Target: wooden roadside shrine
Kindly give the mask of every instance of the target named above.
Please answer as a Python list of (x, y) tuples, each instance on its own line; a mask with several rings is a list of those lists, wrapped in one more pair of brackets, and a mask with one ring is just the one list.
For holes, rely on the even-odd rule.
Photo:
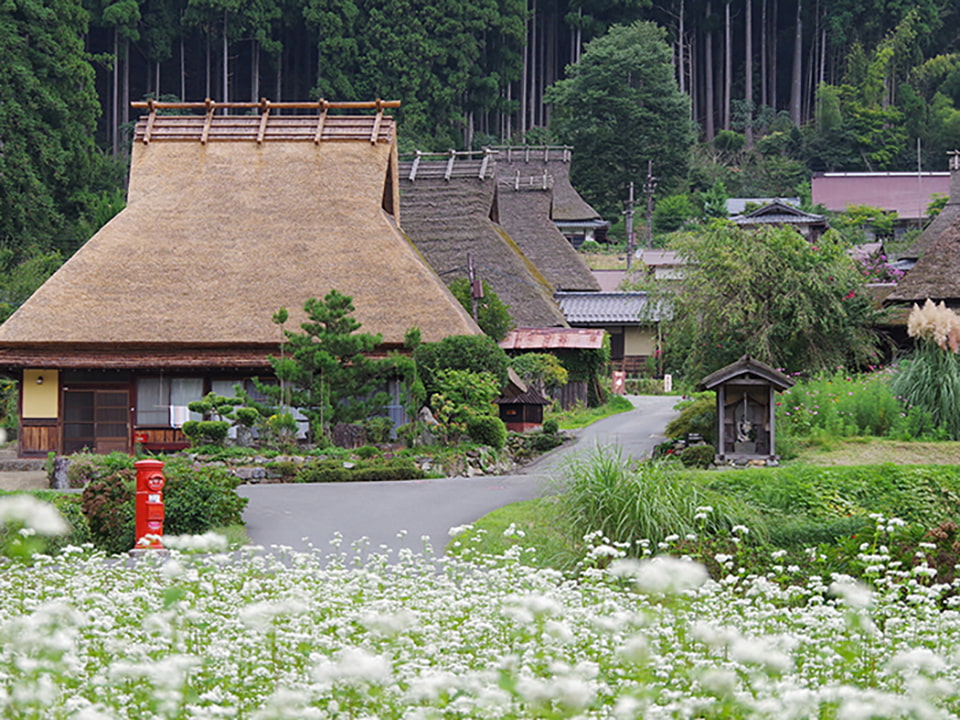
[(697, 386), (697, 390), (715, 390), (717, 399), (718, 434), (716, 459), (721, 462), (744, 460), (775, 460), (775, 393), (790, 387), (795, 383), (790, 377), (745, 354), (739, 360), (703, 378)]

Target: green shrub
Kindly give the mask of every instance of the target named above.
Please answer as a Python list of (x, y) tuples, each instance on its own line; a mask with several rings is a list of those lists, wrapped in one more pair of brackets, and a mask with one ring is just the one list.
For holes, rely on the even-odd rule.
[(300, 466), (296, 461), (289, 460), (266, 463), (265, 467), (268, 471), (280, 476), (282, 478), (288, 480), (294, 478), (299, 470)]
[(181, 430), (190, 440), (194, 447), (205, 445), (222, 445), (225, 441), (231, 425), (228, 421), (189, 420), (183, 423)]
[(375, 416), (366, 420), (364, 424), (367, 434), (368, 440), (375, 444), (384, 444), (390, 442), (394, 427), (393, 422), (389, 417), (383, 416)]
[[(88, 524), (82, 510), (82, 499), (79, 493), (68, 493), (52, 490), (35, 490), (28, 493), (38, 499), (53, 505), (70, 527), (70, 531), (66, 535), (46, 537), (36, 544), (40, 547), (35, 551), (53, 554), (69, 545), (78, 546), (92, 541)], [(7, 546), (10, 539), (10, 534), (17, 532), (18, 528), (0, 524), (0, 548)], [(0, 491), (0, 496), (16, 494)]]
[(682, 400), (675, 406), (679, 411), (679, 415), (670, 421), (666, 427), (665, 434), (668, 438), (676, 439), (685, 437), (689, 433), (696, 433), (701, 435), (705, 440), (712, 441), (716, 440), (716, 399), (713, 392), (695, 394), (692, 398)]
[(242, 523), (242, 513), (248, 501), (235, 492), (240, 480), (223, 467), (211, 466), (195, 467), (184, 459), (174, 458), (165, 465), (164, 472), (167, 480), (164, 490), (165, 513), (164, 532), (171, 535), (204, 533), (214, 528)]
[(581, 252), (585, 252), (594, 253), (601, 252), (603, 248), (599, 243), (594, 240), (586, 240), (581, 243), (580, 248), (579, 248)]
[(382, 454), (378, 448), (368, 445), (354, 449), (353, 454), (357, 457), (363, 459), (367, 459), (375, 457), (381, 457)]
[(498, 417), (482, 415), (467, 417), (467, 432), (470, 438), (480, 444), (499, 449), (505, 445), (507, 434), (505, 423)]
[(414, 356), (419, 374), (426, 391), (425, 396), (429, 397), (440, 390), (437, 374), (441, 370), (467, 370), (473, 372), (488, 372), (497, 379), (498, 387), (502, 389), (507, 384), (507, 373), (509, 358), (494, 340), (487, 336), (451, 335), (438, 342), (421, 344), (416, 348)]
[(121, 470), (132, 470), (134, 460), (125, 453), (115, 452), (106, 455), (90, 453), (76, 453), (68, 457), (70, 462), (67, 471), (68, 487), (76, 489), (82, 488), (93, 481), (98, 480)]
[(559, 431), (559, 424), (557, 420), (553, 418), (549, 418), (543, 421), (542, 428), (543, 433), (549, 435), (556, 435)]
[(132, 470), (121, 470), (90, 482), (84, 487), (82, 495), (82, 511), (87, 521), (92, 541), (100, 549), (111, 555), (128, 551), (134, 547), (135, 535), (135, 476)]
[(676, 455), (685, 467), (705, 468), (712, 467), (716, 453), (714, 446), (707, 444), (702, 445), (692, 445), (685, 448)]
[(842, 517), (831, 520), (789, 517), (775, 523), (770, 523), (770, 543), (777, 548), (801, 550), (823, 544), (835, 544), (839, 539), (860, 536), (866, 537), (873, 532), (875, 521), (865, 516), (856, 516), (852, 517)]

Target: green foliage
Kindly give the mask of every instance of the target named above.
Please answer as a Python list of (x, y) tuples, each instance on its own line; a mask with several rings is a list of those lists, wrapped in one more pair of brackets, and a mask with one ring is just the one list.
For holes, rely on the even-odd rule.
[(862, 242), (862, 236), (851, 235), (851, 231), (859, 231), (864, 228), (870, 228), (878, 238), (892, 239), (898, 215), (896, 211), (887, 212), (879, 208), (862, 205), (851, 205), (834, 219), (833, 226), (842, 232), (854, 242)]
[(404, 458), (393, 458), (386, 460), (372, 458), (354, 463), (352, 468), (344, 467), (343, 461), (332, 459), (312, 461), (302, 466), (295, 479), (296, 482), (305, 483), (351, 482), (423, 479), (426, 475), (412, 460)]
[(181, 430), (190, 440), (193, 447), (209, 445), (220, 446), (224, 444), (232, 423), (225, 421), (189, 420), (183, 423)]
[(559, 431), (559, 424), (557, 420), (553, 418), (548, 418), (544, 420), (542, 426), (542, 430), (544, 434), (551, 435), (556, 435)]
[(689, 153), (695, 139), (694, 128), (690, 120), (690, 99), (679, 91), (671, 63), (672, 53), (664, 30), (651, 22), (638, 22), (628, 26), (614, 26), (603, 36), (588, 43), (580, 61), (567, 69), (568, 77), (555, 83), (546, 93), (545, 102), (552, 104), (551, 129), (561, 142), (576, 147), (571, 174), (572, 180), (587, 200), (603, 215), (614, 215), (627, 195), (630, 182), (645, 176), (648, 160), (653, 160), (655, 173), (664, 189), (679, 188), (685, 181)]
[(18, 414), (18, 385), (16, 381), (9, 378), (0, 378), (0, 427), (11, 429), (17, 428), (19, 423)]
[(652, 217), (653, 228), (656, 233), (667, 233), (679, 230), (690, 220), (697, 215), (688, 195), (684, 194), (675, 194), (658, 199), (655, 204)]
[(813, 245), (791, 228), (767, 228), (749, 232), (724, 223), (714, 223), (702, 238), (678, 238), (675, 247), (688, 261), (685, 276), (675, 296), (673, 318), (665, 323), (668, 367), (682, 368), (682, 375), (693, 382), (747, 354), (774, 367), (814, 373), (820, 370), (877, 363), (876, 311), (869, 296), (864, 292), (862, 276), (837, 235), (828, 232)]
[(87, 521), (92, 539), (95, 545), (109, 554), (115, 554), (125, 552), (133, 548), (135, 539), (135, 477), (132, 470), (121, 470), (87, 484), (84, 488), (82, 496), (82, 509)]
[(235, 493), (240, 480), (223, 467), (211, 466), (194, 467), (186, 458), (176, 458), (167, 462), (163, 471), (167, 479), (164, 489), (165, 515), (164, 532), (171, 535), (190, 534), (201, 534), (214, 528), (242, 523), (242, 512), (248, 501)]
[(676, 456), (684, 466), (694, 468), (707, 468), (712, 467), (716, 453), (716, 450), (714, 446), (707, 444), (701, 445), (691, 445), (681, 450)]
[(130, 471), (134, 469), (134, 459), (124, 453), (114, 452), (106, 455), (91, 453), (76, 453), (68, 457), (70, 461), (67, 471), (68, 487), (75, 489), (81, 489), (94, 482), (121, 471)]
[(496, 413), (494, 402), (499, 395), (500, 390), (497, 378), (490, 373), (451, 369), (443, 369), (436, 373), (437, 384), (441, 394), (456, 405), (458, 418), (463, 421), (472, 416), (491, 415)]
[(487, 336), (449, 336), (438, 342), (421, 344), (416, 348), (414, 355), (419, 375), (427, 393), (432, 394), (440, 391), (439, 372), (445, 369), (491, 373), (497, 380), (499, 390), (506, 386), (509, 360), (506, 354), (493, 339)]
[(393, 422), (389, 417), (383, 416), (375, 416), (368, 419), (364, 424), (367, 434), (368, 440), (377, 444), (383, 444), (390, 441), (393, 430)]
[[(483, 332), (497, 342), (501, 341), (515, 325), (510, 313), (510, 307), (502, 302), (499, 297), (486, 282), (482, 281), (483, 297), (477, 300), (477, 323)], [(449, 289), (468, 313), (472, 315), (472, 299), (469, 279), (461, 277), (456, 279), (450, 284)]]
[(700, 198), (702, 209), (702, 219), (705, 220), (722, 218), (726, 218), (728, 215), (726, 204), (729, 197), (725, 184), (718, 179), (708, 190), (701, 193)]
[[(621, 456), (619, 449), (599, 447), (589, 455), (577, 458), (564, 470), (565, 492), (561, 499), (564, 517), (575, 537), (597, 532), (609, 542), (622, 543), (629, 554), (642, 555), (643, 541), (653, 550), (668, 535), (677, 534), (682, 537), (690, 533), (714, 535), (741, 524), (757, 529), (758, 536), (763, 528), (760, 518), (740, 504), (703, 486), (692, 476), (670, 463), (651, 461), (635, 465)], [(703, 507), (709, 507), (714, 510), (703, 517)]]
[[(35, 490), (28, 493), (38, 499), (53, 505), (70, 527), (67, 534), (60, 536), (34, 536), (27, 539), (38, 541), (34, 547), (28, 544), (21, 556), (31, 555), (35, 552), (43, 552), (47, 554), (54, 554), (68, 545), (78, 546), (92, 541), (88, 524), (82, 510), (82, 497), (76, 493), (67, 493), (51, 490)], [(19, 528), (9, 524), (0, 524), (0, 547), (7, 551), (15, 540), (14, 536)], [(17, 494), (0, 491), (0, 495)]]
[(330, 428), (339, 423), (352, 423), (362, 421), (382, 409), (390, 398), (381, 388), (394, 372), (394, 364), (389, 360), (372, 360), (367, 356), (381, 341), (380, 335), (357, 332), (362, 325), (351, 316), (354, 308), (351, 298), (331, 289), (322, 301), (311, 297), (303, 306), (308, 319), (301, 324), (301, 332), (283, 330), (286, 340), (281, 356), (268, 358), (276, 375), (282, 382), (281, 386), (258, 384), (260, 391), (277, 401), (299, 407), (308, 418), (314, 438), (327, 437)]
[(891, 389), (910, 408), (915, 408), (929, 414), (934, 424), (945, 430), (948, 439), (960, 440), (960, 358), (948, 349), (942, 349), (932, 340), (918, 340), (912, 357), (903, 362), (893, 379)]
[(817, 436), (833, 438), (864, 436), (887, 437), (912, 437), (917, 440), (923, 435), (922, 428), (911, 424), (917, 421), (917, 416), (909, 420), (903, 404), (891, 387), (891, 374), (888, 370), (861, 374), (829, 373), (803, 380), (778, 395), (777, 426), (779, 438), (807, 438)]
[(1, 246), (0, 251), (0, 324), (4, 321), (41, 285), (60, 267), (64, 259), (59, 251), (41, 251), (34, 248), (18, 251), (11, 246)]
[(679, 411), (678, 415), (667, 424), (665, 434), (668, 438), (677, 439), (682, 439), (689, 433), (699, 434), (706, 440), (715, 442), (717, 435), (717, 417), (716, 398), (714, 392), (703, 392), (682, 400), (675, 405), (675, 409)]
[(499, 417), (488, 415), (469, 416), (466, 422), (467, 435), (476, 443), (498, 449), (504, 447), (507, 437), (507, 432), (505, 424)]
[(97, 201), (97, 194), (116, 178), (111, 163), (98, 151), (93, 140), (100, 108), (95, 90), (95, 75), (84, 46), (88, 15), (77, 0), (55, 0), (43, 3), (33, 2), (6, 3), (0, 18), (0, 35), (4, 72), (0, 84), (0, 137), (4, 146), (0, 158), (0, 196), (3, 200), (3, 211), (0, 215), (0, 242), (71, 252), (89, 236), (87, 220)]
[(532, 353), (528, 352), (513, 357), (510, 361), (511, 366), (524, 382), (535, 387), (542, 394), (552, 395), (559, 388), (567, 384), (570, 375), (567, 370), (556, 356), (548, 353)]

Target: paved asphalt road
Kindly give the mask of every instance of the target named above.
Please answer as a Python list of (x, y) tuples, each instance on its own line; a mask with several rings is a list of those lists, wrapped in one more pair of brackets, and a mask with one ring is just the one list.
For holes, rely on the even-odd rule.
[(565, 457), (571, 453), (588, 451), (598, 444), (620, 444), (625, 455), (644, 458), (663, 439), (662, 431), (674, 412), (675, 397), (642, 396), (630, 398), (636, 406), (635, 410), (608, 418), (578, 432), (575, 444), (554, 451), (515, 475), (468, 478), (462, 477), (409, 481), (323, 484), (277, 484), (240, 486), (239, 493), (251, 499), (244, 514), (248, 533), (254, 543), (267, 547), (279, 544), (302, 550), (311, 545), (324, 549), (337, 532), (343, 536), (345, 548), (361, 538), (369, 538), (369, 549), (409, 547), (418, 551), (424, 549), (423, 536), (432, 538), (431, 546), (439, 553), (447, 543), (449, 528), (472, 522), (489, 512), (510, 503), (535, 497), (543, 493), (558, 475)]

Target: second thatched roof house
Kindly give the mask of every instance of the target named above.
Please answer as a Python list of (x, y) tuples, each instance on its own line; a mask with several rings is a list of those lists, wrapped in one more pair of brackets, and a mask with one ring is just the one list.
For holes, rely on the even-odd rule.
[(563, 314), (553, 299), (551, 285), (497, 222), (499, 216), (496, 182), (496, 162), (493, 153), (451, 152), (442, 157), (418, 154), (415, 158), (400, 163), (400, 195), (403, 231), (408, 234), (433, 268), (446, 283), (467, 276), (468, 255), (472, 260), (479, 278), (486, 282), (509, 307), (511, 316), (517, 325), (541, 327), (566, 326)]
[(479, 334), (476, 325), (398, 229), (399, 208), (395, 124), (383, 111), (397, 103), (366, 103), (375, 115), (334, 115), (338, 106), (326, 102), (283, 106), (287, 109), (311, 110), (310, 114), (280, 115), (272, 112), (279, 104), (250, 104), (240, 109), (260, 114), (237, 116), (215, 114), (216, 103), (172, 105), (201, 109), (199, 115), (163, 116), (154, 102), (135, 128), (127, 207), (96, 234), (0, 328), (0, 368), (22, 379), (20, 454), (39, 456), (88, 448), (97, 452), (130, 451), (135, 436), (150, 448), (182, 443), (178, 428), (189, 415), (186, 405), (211, 390), (231, 396), (234, 384), (269, 371), (267, 355), (277, 352), (281, 332), (270, 319), (281, 306), (290, 309), (290, 329), (302, 322), (304, 301), (335, 289), (352, 297), (363, 331), (382, 334), (382, 349), (401, 348), (407, 329), (417, 326), (427, 342), (453, 334)]

